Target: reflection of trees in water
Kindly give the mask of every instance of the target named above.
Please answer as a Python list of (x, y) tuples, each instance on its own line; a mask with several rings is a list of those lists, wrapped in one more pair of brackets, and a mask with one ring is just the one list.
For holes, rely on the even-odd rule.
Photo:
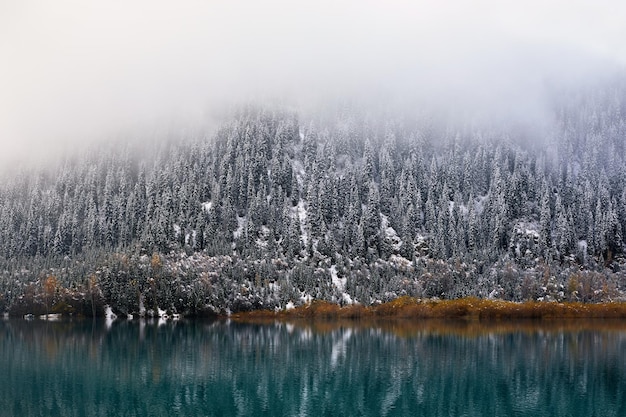
[(10, 415), (199, 415), (403, 415), (593, 415), (624, 415), (626, 368), (621, 356), (626, 349), (626, 333), (622, 331), (568, 331), (537, 328), (533, 330), (480, 332), (472, 336), (454, 331), (417, 331), (406, 337), (376, 327), (316, 327), (285, 324), (259, 325), (218, 322), (199, 322), (167, 324), (128, 322), (117, 323), (107, 332), (103, 326), (91, 322), (59, 323), (9, 321), (0, 323), (0, 405)]

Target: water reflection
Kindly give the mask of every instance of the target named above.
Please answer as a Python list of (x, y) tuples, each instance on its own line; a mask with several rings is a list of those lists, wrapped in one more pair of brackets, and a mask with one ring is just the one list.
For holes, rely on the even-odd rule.
[(462, 322), (304, 323), (280, 323), (250, 324), (220, 321), (167, 322), (117, 321), (107, 330), (105, 324), (88, 321), (57, 322), (10, 320), (0, 322), (0, 414), (10, 416), (49, 415), (157, 416), (174, 415), (242, 416), (273, 415), (335, 416), (360, 415), (441, 415), (626, 416), (626, 364), (622, 357), (626, 349), (626, 324), (617, 322), (509, 323), (489, 325)]

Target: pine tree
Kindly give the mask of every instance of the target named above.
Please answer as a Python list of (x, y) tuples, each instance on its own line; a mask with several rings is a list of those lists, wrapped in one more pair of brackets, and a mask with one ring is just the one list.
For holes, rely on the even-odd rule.
[(540, 249), (545, 258), (546, 257), (548, 248), (550, 248), (552, 243), (551, 230), (551, 218), (552, 220), (550, 205), (549, 195), (546, 187), (544, 187), (544, 191), (542, 196), (540, 209), (539, 228), (540, 228), (539, 235), (539, 239)]

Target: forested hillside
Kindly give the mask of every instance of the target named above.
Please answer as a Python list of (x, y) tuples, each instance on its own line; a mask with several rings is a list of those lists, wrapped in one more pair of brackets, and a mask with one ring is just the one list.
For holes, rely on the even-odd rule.
[(302, 115), (295, 111), (250, 107), (240, 110), (214, 134), (204, 136), (185, 134), (142, 147), (114, 145), (95, 147), (50, 169), (24, 171), (5, 179), (0, 192), (0, 309), (20, 313), (36, 310), (93, 314), (109, 303), (117, 313), (142, 313), (159, 308), (191, 315), (262, 308), (281, 309), (317, 298), (342, 303), (378, 303), (402, 296), (455, 298), (469, 295), (517, 300), (570, 300), (593, 301), (623, 299), (626, 288), (624, 237), (626, 230), (626, 92), (621, 89), (604, 89), (576, 96), (554, 109), (554, 121), (549, 129), (519, 131), (466, 124), (443, 124), (422, 119), (372, 117), (346, 106), (323, 118)]

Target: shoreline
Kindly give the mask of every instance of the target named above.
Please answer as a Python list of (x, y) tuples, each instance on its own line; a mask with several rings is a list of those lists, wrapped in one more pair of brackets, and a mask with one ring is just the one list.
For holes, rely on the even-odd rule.
[(371, 319), (459, 319), (475, 321), (507, 319), (626, 319), (626, 302), (585, 303), (577, 302), (519, 302), (473, 298), (465, 298), (450, 300), (416, 299), (411, 297), (401, 297), (392, 301), (373, 306), (356, 305), (342, 306), (324, 301), (314, 301), (309, 304), (286, 310), (275, 311), (269, 310), (257, 310), (233, 313), (227, 317), (238, 321), (308, 319), (343, 319), (348, 320)]
[[(408, 320), (425, 319), (446, 319), (473, 321), (505, 320), (528, 319), (532, 320), (553, 319), (626, 319), (626, 302), (622, 301), (595, 303), (546, 301), (529, 301), (519, 302), (471, 297), (447, 300), (435, 299), (421, 299), (404, 296), (388, 302), (369, 306), (358, 304), (353, 304), (344, 306), (323, 300), (315, 300), (307, 304), (288, 309), (273, 310), (259, 309), (231, 312), (202, 312), (198, 314), (178, 314), (163, 310), (164, 316), (156, 315), (142, 317), (133, 313), (129, 319), (138, 318), (161, 318), (165, 319), (202, 318), (231, 319), (236, 321), (301, 320), (339, 320), (404, 319)], [(1, 314), (0, 318), (25, 318), (29, 319), (47, 316), (43, 319), (57, 320), (65, 317), (85, 318), (94, 317), (89, 314), (77, 314), (62, 309), (52, 308), (48, 314), (43, 311), (22, 306), (19, 310), (13, 312), (9, 311)], [(107, 316), (105, 306), (97, 306), (95, 318)], [(116, 317), (126, 317), (124, 313), (119, 314), (113, 305)], [(83, 313), (89, 311), (83, 308)]]

